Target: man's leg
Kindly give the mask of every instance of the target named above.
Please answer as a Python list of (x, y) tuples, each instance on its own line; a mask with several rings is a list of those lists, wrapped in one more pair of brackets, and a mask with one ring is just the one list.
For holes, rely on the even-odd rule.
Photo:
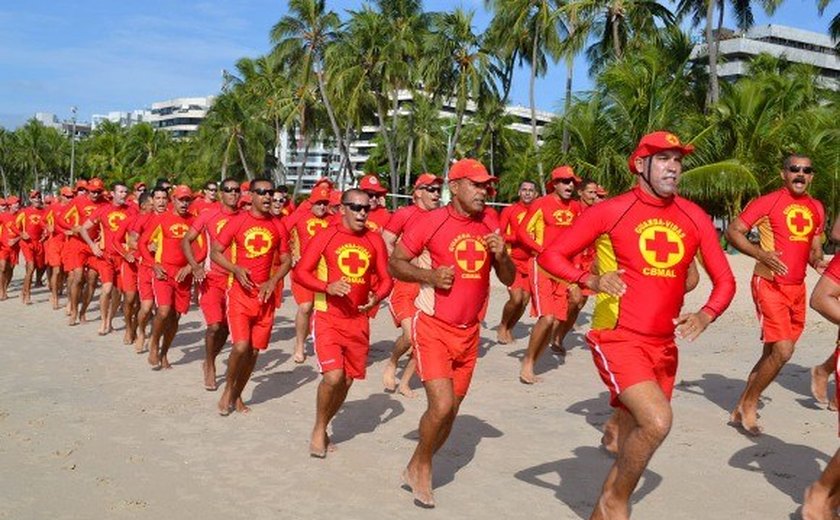
[(410, 330), (412, 318), (407, 318), (400, 321), (401, 335), (395, 340), (392, 352), (383, 371), (383, 385), (386, 391), (391, 392), (395, 391), (397, 387), (396, 374), (397, 367), (399, 360), (411, 347), (411, 334)]
[(419, 425), (419, 433), (420, 437), (416, 448), (403, 474), (404, 484), (410, 487), (416, 503), (423, 507), (435, 507), (432, 489), (432, 460), (435, 453), (442, 447), (449, 435), (463, 397), (455, 396), (452, 379), (439, 378), (424, 382), (427, 398), (427, 409), (421, 417)]
[(136, 340), (137, 332), (137, 316), (138, 306), (137, 291), (128, 291), (124, 293), (123, 304), (123, 310), (125, 322), (125, 332), (123, 342), (126, 345), (130, 345)]
[(241, 396), (244, 389), (252, 374), (259, 355), (259, 350), (254, 348), (250, 348), (247, 354), (247, 359), (240, 366), (240, 370), (236, 377), (231, 397), (231, 401), (237, 412), (242, 413), (246, 413), (250, 412), (250, 407), (246, 406)]
[(837, 518), (833, 511), (834, 507), (833, 501), (836, 501), (838, 492), (840, 492), (840, 449), (834, 455), (817, 481), (812, 484), (806, 489), (802, 511), (803, 520), (831, 520)]
[(497, 342), (504, 344), (513, 342), (512, 330), (524, 312), (528, 302), (528, 293), (519, 288), (509, 289), (509, 300), (504, 304), (502, 315), (497, 332)]
[(312, 314), (313, 305), (312, 301), (299, 304), (295, 318), (295, 328), (296, 334), (293, 358), (295, 363), (303, 363), (306, 357), (304, 348), (306, 340), (310, 332), (310, 322)]
[(73, 326), (79, 324), (79, 305), (81, 297), (82, 281), (83, 281), (84, 269), (82, 266), (69, 272), (67, 282), (68, 286), (69, 300), (68, 304), (70, 313), (69, 325)]
[(85, 285), (82, 294), (81, 304), (79, 311), (79, 321), (82, 323), (86, 323), (86, 312), (93, 298), (98, 279), (98, 274), (96, 270), (88, 267), (87, 273), (84, 275)]
[(219, 337), (222, 327), (221, 323), (207, 324), (204, 337), (205, 349), (205, 358), (203, 364), (204, 385), (206, 390), (216, 391), (216, 371), (215, 360), (222, 347), (217, 347), (219, 341)]
[(316, 418), (310, 441), (310, 456), (318, 458), (324, 458), (330, 449), (327, 431), (328, 424), (338, 411), (345, 400), (353, 379), (347, 377), (343, 369), (338, 369), (325, 372), (317, 389), (316, 404)]
[(553, 327), (556, 320), (554, 316), (541, 316), (533, 327), (526, 352), (522, 360), (521, 368), (519, 377), (521, 382), (528, 384), (533, 384), (542, 380), (534, 375), (534, 366), (537, 360), (546, 348)]
[[(820, 403), (825, 404), (829, 403), (828, 394), (828, 380), (835, 370), (837, 360), (835, 348), (824, 362), (811, 368), (811, 392), (814, 398)], [(840, 329), (839, 327), (836, 345), (840, 345)]]
[(783, 340), (773, 343), (765, 343), (762, 355), (750, 373), (744, 390), (735, 409), (731, 412), (730, 421), (736, 424), (740, 424), (744, 430), (753, 435), (758, 435), (762, 431), (757, 422), (757, 415), (758, 401), (761, 394), (775, 378), (781, 369), (791, 357), (794, 351), (794, 343), (790, 340)]
[(181, 314), (173, 309), (171, 309), (169, 316), (164, 325), (164, 329), (160, 351), (160, 364), (162, 369), (170, 369), (172, 368), (167, 355), (178, 329)]
[(147, 325), (154, 309), (154, 300), (141, 300), (137, 318), (137, 337), (135, 343), (135, 352), (140, 353), (144, 351), (147, 334), (146, 333)]
[(251, 362), (251, 349), (249, 341), (238, 341), (233, 344), (228, 360), (225, 386), (218, 404), (218, 410), (219, 414), (225, 416), (230, 413), (234, 401), (232, 397), (234, 395), (237, 381), (241, 374), (244, 374), (248, 370), (244, 370)]
[(111, 303), (113, 283), (109, 282), (107, 283), (103, 283), (100, 292), (99, 300), (101, 320), (100, 328), (98, 332), (99, 335), (106, 335), (112, 331), (111, 324)]
[(0, 301), (6, 300), (8, 296), (6, 288), (6, 281), (7, 267), (8, 261), (4, 259), (0, 259)]
[(35, 263), (27, 261), (25, 264), (25, 271), (21, 294), (21, 299), (23, 304), (27, 305), (31, 304), (31, 293), (33, 278), (35, 271)]
[(149, 343), (148, 363), (155, 369), (161, 368), (160, 353), (160, 347), (162, 338), (167, 324), (170, 318), (170, 314), (175, 313), (170, 305), (165, 305), (158, 307), (152, 322), (151, 335)]
[(601, 495), (590, 518), (591, 520), (628, 519), (630, 508), (629, 502), (633, 491), (656, 450), (669, 433), (672, 422), (672, 415), (670, 403), (657, 384), (652, 381), (644, 381), (625, 389), (619, 396), (621, 403), (626, 407), (632, 422), (625, 436), (619, 444), (617, 458), (604, 483)]

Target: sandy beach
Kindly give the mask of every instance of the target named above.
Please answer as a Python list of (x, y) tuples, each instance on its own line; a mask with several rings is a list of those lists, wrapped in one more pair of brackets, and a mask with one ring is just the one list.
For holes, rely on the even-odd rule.
[[(278, 315), (270, 349), (261, 356), (245, 394), (253, 412), (222, 418), (214, 411), (220, 392), (207, 392), (202, 386), (203, 320), (195, 307), (183, 318), (170, 358), (175, 369), (156, 373), (129, 347), (122, 345), (122, 330), (105, 337), (96, 336), (97, 322), (68, 328), (63, 312), (50, 310), (45, 289), (37, 289), (32, 306), (24, 307), (17, 298), (22, 268), (18, 266), (10, 300), (0, 305), (0, 519), (180, 518), (429, 518), (587, 519), (612, 459), (599, 449), (600, 429), (610, 414), (605, 391), (581, 337), (590, 319), (591, 301), (581, 315), (564, 362), (546, 354), (537, 367), (544, 382), (530, 387), (518, 382), (519, 363), (533, 319), (526, 319), (515, 331), (516, 345), (496, 345), (494, 329), (508, 294), (497, 281), (493, 287), (477, 373), (449, 440), (435, 460), (436, 510), (418, 510), (398, 480), (416, 442), (418, 420), (426, 405), (421, 387), (415, 400), (383, 392), (380, 373), (397, 333), (385, 308), (371, 326), (372, 345), (366, 380), (356, 382), (331, 428), (338, 450), (323, 461), (308, 457), (318, 375), (314, 358), (299, 366), (291, 361), (293, 302), (289, 297)], [(811, 310), (797, 353), (765, 395), (761, 421), (766, 434), (750, 439), (725, 423), (761, 348), (749, 287), (752, 260), (741, 255), (728, 256), (739, 285), (732, 307), (694, 343), (680, 344), (680, 368), (673, 400), (674, 429), (653, 460), (634, 498), (634, 519), (796, 518), (804, 488), (816, 478), (837, 447), (838, 418), (810, 397), (808, 369), (831, 352), (837, 330)], [(686, 298), (686, 310), (697, 310), (709, 293), (709, 283), (704, 273), (700, 286)], [(810, 291), (818, 277), (811, 269), (807, 282)]]

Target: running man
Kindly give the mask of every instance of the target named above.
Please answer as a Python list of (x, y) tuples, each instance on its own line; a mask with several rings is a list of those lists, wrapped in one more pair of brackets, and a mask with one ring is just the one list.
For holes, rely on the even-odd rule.
[[(410, 387), (410, 381), (416, 366), (416, 360), (412, 355), (406, 366), (398, 387), (396, 379), (397, 364), (400, 358), (411, 350), (411, 324), (416, 311), (414, 301), (419, 291), (419, 284), (395, 280), (393, 289), (389, 299), (389, 306), (395, 326), (401, 328), (402, 332), (395, 342), (392, 353), (386, 364), (383, 374), (383, 384), (387, 392), (398, 390), (401, 395), (414, 398), (415, 394)], [(417, 218), (422, 218), (427, 212), (439, 207), (443, 179), (430, 173), (422, 173), (415, 182), (413, 194), (414, 204), (399, 209), (392, 216), (383, 231), (383, 237), (389, 255), (393, 253), (396, 242), (401, 235)]]
[[(833, 397), (829, 402), (828, 393), (828, 381), (831, 374), (835, 372), (837, 361), (836, 349), (833, 349), (830, 355), (824, 362), (811, 368), (811, 391), (813, 396), (819, 403), (828, 404), (830, 410), (837, 410), (837, 401)], [(840, 243), (840, 216), (835, 221), (830, 234), (830, 239), (836, 243)], [(838, 336), (836, 344), (840, 346), (840, 329), (838, 329)], [(834, 256), (840, 256), (837, 252)]]
[(130, 226), (128, 242), (130, 250), (136, 251), (139, 257), (134, 259), (138, 262), (137, 271), (137, 289), (139, 300), (139, 310), (137, 314), (137, 334), (135, 342), (135, 352), (142, 353), (145, 349), (146, 335), (146, 327), (154, 312), (155, 302), (153, 283), (155, 276), (152, 266), (155, 262), (155, 255), (147, 246), (156, 228), (155, 223), (156, 219), (166, 211), (169, 201), (169, 190), (163, 186), (156, 186), (152, 191), (151, 212), (139, 215)]
[[(784, 184), (782, 188), (751, 201), (738, 218), (732, 221), (726, 231), (726, 238), (736, 250), (757, 259), (751, 283), (752, 293), (761, 327), (762, 355), (749, 374), (746, 386), (730, 418), (731, 423), (742, 428), (747, 434), (758, 435), (762, 430), (757, 421), (757, 411), (759, 398), (793, 354), (796, 343), (804, 328), (806, 300), (805, 279), (807, 264), (821, 272), (825, 266), (821, 245), (821, 239), (825, 216), (822, 204), (807, 194), (807, 189), (813, 179), (812, 161), (806, 156), (794, 154), (785, 158), (780, 175)], [(754, 245), (745, 236), (754, 225), (759, 229), (760, 245)]]
[[(227, 224), (237, 213), (237, 206), (241, 190), (238, 182), (232, 178), (228, 178), (221, 182), (221, 193), (219, 209), (209, 209), (200, 214), (194, 221), (181, 244), (182, 251), (192, 270), (194, 279), (199, 283), (200, 298), (199, 304), (206, 323), (205, 338), (205, 357), (203, 365), (204, 388), (209, 391), (216, 391), (216, 358), (223, 348), (229, 334), (226, 306), (229, 272), (221, 266), (211, 260), (209, 270), (205, 270), (205, 265), (195, 258), (192, 243), (201, 238), (207, 244), (212, 244)], [(232, 250), (228, 249), (225, 254), (231, 259)]]
[[(418, 445), (402, 476), (404, 484), (411, 489), (416, 504), (427, 509), (435, 506), (432, 488), (432, 458), (447, 439), (461, 404), (468, 390), (477, 359), (480, 334), (479, 316), (489, 293), (490, 271), (492, 265), (503, 285), (511, 285), (515, 276), (515, 267), (508, 254), (494, 214), (486, 211), (485, 201), (490, 184), (496, 181), (479, 161), (463, 158), (449, 169), (449, 187), (453, 198), (449, 205), (429, 212), (404, 231), (390, 259), (389, 267), (395, 277), (404, 281), (421, 284), (412, 331), (418, 373), (427, 393), (427, 409), (420, 420)], [(419, 265), (411, 263), (417, 257)]]
[[(270, 212), (273, 189), (272, 181), (265, 179), (256, 179), (249, 185), (252, 202), (250, 210), (236, 215), (224, 226), (211, 246), (211, 260), (233, 274), (234, 278), (227, 295), (227, 318), (233, 345), (228, 361), (225, 387), (218, 404), (218, 413), (225, 417), (234, 407), (238, 413), (246, 413), (250, 411), (240, 396), (252, 373), (260, 351), (267, 349), (274, 320), (277, 299), (273, 295), (278, 283), (288, 272), (291, 266), (287, 231)], [(236, 246), (235, 261), (231, 261), (225, 254), (225, 249)], [(276, 254), (281, 256), (280, 267), (272, 275), (272, 265)]]
[(67, 237), (55, 224), (57, 216), (63, 213), (73, 198), (73, 190), (67, 186), (60, 187), (58, 199), (46, 208), (45, 223), (49, 236), (45, 243), (45, 261), (48, 271), (50, 295), (50, 300), (53, 311), (60, 308), (59, 299), (64, 283), (65, 274), (62, 269), (61, 256), (63, 247)]
[(30, 205), (22, 210), (15, 220), (14, 233), (20, 240), (20, 249), (25, 261), (25, 271), (21, 295), (22, 302), (27, 305), (31, 304), (31, 292), (33, 280), (37, 271), (42, 272), (45, 267), (44, 242), (46, 238), (45, 213), (41, 192), (36, 189), (29, 192)]
[(371, 210), (368, 216), (366, 225), (372, 230), (381, 233), (387, 224), (391, 216), (390, 212), (380, 203), (380, 198), (389, 192), (374, 174), (370, 174), (361, 178), (359, 184), (359, 189), (368, 194), (370, 200)]
[(342, 194), (341, 221), (312, 239), (295, 267), (293, 279), (316, 294), (312, 323), (314, 349), (322, 379), (317, 389), (316, 418), (309, 445), (310, 456), (323, 459), (331, 449), (327, 427), (344, 402), (355, 379), (365, 379), (370, 340), (368, 312), (389, 294), (393, 285), (387, 266), (387, 251), (381, 236), (366, 226), (367, 214), (371, 207), (368, 194), (358, 189), (349, 189)]
[[(802, 512), (803, 520), (831, 520), (836, 518), (836, 511), (840, 503), (840, 450), (837, 450), (818, 480), (806, 489)], [(836, 253), (813, 290), (810, 301), (810, 306), (835, 325), (840, 326), (840, 255)], [(840, 349), (840, 343), (837, 344), (833, 358), (837, 359), (837, 349)], [(836, 365), (834, 370), (836, 375), (838, 369)]]
[[(533, 384), (542, 380), (534, 374), (534, 365), (554, 337), (564, 338), (573, 325), (577, 314), (570, 311), (577, 306), (582, 294), (578, 286), (550, 276), (538, 266), (536, 261), (532, 259), (529, 274), (531, 293), (531, 315), (537, 319), (530, 336), (527, 349), (521, 363), (519, 378), (522, 383)], [(519, 227), (517, 233), (518, 242), (535, 256), (543, 251), (548, 245), (562, 237), (582, 212), (581, 204), (573, 198), (576, 182), (580, 181), (570, 166), (561, 166), (554, 169), (551, 174), (553, 192), (534, 201)], [(564, 354), (562, 340), (557, 347), (559, 353)]]
[[(562, 240), (554, 241), (538, 258), (541, 267), (554, 276), (585, 285), (597, 294), (591, 329), (586, 338), (601, 377), (609, 389), (619, 431), (617, 459), (606, 478), (601, 495), (590, 518), (594, 520), (629, 518), (631, 495), (651, 458), (670, 430), (672, 421), (670, 400), (677, 368), (676, 336), (691, 342), (727, 308), (735, 293), (735, 281), (719, 243), (710, 217), (698, 206), (676, 195), (684, 156), (694, 150), (692, 146), (682, 144), (676, 136), (667, 132), (654, 132), (643, 137), (629, 160), (630, 170), (639, 175), (637, 185), (628, 192), (597, 205), (583, 213)], [(699, 251), (714, 288), (706, 303), (698, 312), (680, 314), (686, 290), (686, 278), (694, 257)], [(574, 266), (574, 257), (597, 240), (597, 275)]]
[(529, 261), (531, 257), (530, 252), (519, 244), (517, 236), (518, 229), (529, 209), (537, 194), (537, 186), (533, 181), (525, 180), (520, 183), (518, 194), (520, 199), (515, 203), (507, 207), (501, 212), (500, 223), (509, 252), (516, 268), (516, 277), (514, 281), (508, 288), (509, 298), (503, 308), (501, 319), (497, 329), (497, 342), (503, 344), (514, 342), (512, 330), (523, 314), (531, 298), (529, 278)]

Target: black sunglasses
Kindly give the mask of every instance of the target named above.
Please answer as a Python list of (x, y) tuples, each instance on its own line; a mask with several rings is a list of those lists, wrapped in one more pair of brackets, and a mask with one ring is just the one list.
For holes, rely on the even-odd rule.
[(798, 173), (801, 171), (806, 174), (810, 174), (814, 172), (813, 167), (809, 166), (792, 165), (788, 167), (789, 172)]
[(272, 195), (274, 194), (274, 190), (272, 187), (271, 189), (267, 188), (260, 188), (256, 189), (252, 189), (251, 192), (259, 196)]
[(218, 191), (218, 188), (206, 188), (206, 191), (214, 192)]
[(241, 191), (240, 187), (233, 187), (227, 186), (222, 188), (222, 191), (226, 193), (240, 193)]
[(423, 186), (419, 188), (430, 193), (440, 193), (442, 189), (438, 186)]
[(285, 202), (285, 199), (279, 198), (274, 198), (273, 197), (272, 202), (276, 204), (281, 204)]
[(574, 179), (568, 178), (561, 178), (563, 179), (558, 179), (554, 182), (558, 182), (563, 184), (567, 184), (574, 183)]
[(371, 205), (367, 204), (347, 203), (343, 203), (344, 206), (348, 208), (352, 211), (357, 213), (362, 211), (369, 212), (371, 209)]

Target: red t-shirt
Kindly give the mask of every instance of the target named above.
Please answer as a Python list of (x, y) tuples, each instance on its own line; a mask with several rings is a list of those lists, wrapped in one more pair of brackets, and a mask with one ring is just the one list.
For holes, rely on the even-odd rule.
[(416, 204), (412, 204), (398, 209), (392, 214), (388, 222), (384, 227), (384, 230), (386, 230), (398, 237), (404, 232), (406, 225), (418, 216), (416, 215), (425, 214), (425, 210)]
[(275, 255), (289, 252), (288, 233), (279, 220), (270, 215), (263, 217), (254, 216), (250, 211), (239, 213), (229, 220), (217, 236), (217, 242), (226, 249), (235, 246), (235, 253), (232, 260), (235, 264), (246, 268), (249, 272), (249, 278), (256, 285), (252, 291), (246, 291), (234, 276), (234, 284), (238, 285), (241, 291), (251, 296), (258, 297), (259, 285), (269, 280)]
[(391, 217), (390, 212), (385, 208), (379, 205), (377, 208), (369, 213), (366, 225), (370, 230), (375, 231), (381, 234), (383, 229), (386, 227)]
[(125, 205), (117, 206), (112, 203), (108, 203), (101, 206), (94, 211), (87, 220), (95, 225), (87, 232), (93, 237), (93, 229), (98, 229), (101, 227), (104, 244), (103, 250), (116, 254), (122, 254), (124, 249), (121, 237), (124, 237), (124, 230), (128, 219), (134, 216), (138, 212), (131, 206)]
[(51, 229), (51, 236), (55, 237), (58, 236), (63, 237), (64, 235), (60, 227), (56, 225), (57, 216), (59, 216), (64, 212), (68, 205), (60, 202), (54, 202), (47, 207), (44, 218), (45, 224), (50, 231)]
[(38, 209), (30, 205), (19, 212), (15, 220), (15, 227), (14, 231), (17, 237), (25, 231), (30, 237), (26, 242), (39, 242), (45, 232), (45, 221), (44, 217), (45, 213), (45, 209)]
[(620, 276), (628, 288), (620, 300), (604, 293), (597, 294), (592, 323), (592, 329), (625, 329), (644, 335), (672, 339), (675, 328), (673, 321), (680, 313), (684, 301), (686, 275), (696, 253), (700, 253), (713, 284), (712, 292), (703, 309), (713, 317), (720, 315), (730, 304), (735, 292), (735, 280), (720, 245), (710, 217), (697, 205), (680, 197), (658, 199), (644, 192), (637, 186), (630, 191), (601, 203), (583, 213), (561, 240), (553, 241), (538, 258), (539, 265), (553, 275), (574, 282), (584, 282), (590, 273), (572, 264), (573, 258), (591, 244), (595, 244), (599, 274), (622, 269), (626, 272)]
[[(87, 195), (77, 195), (68, 205), (60, 216), (56, 220), (56, 225), (63, 230), (69, 230), (75, 227), (81, 226), (89, 216), (90, 217), (99, 207), (110, 203), (101, 200), (94, 203)], [(88, 231), (90, 237), (95, 243), (99, 238), (99, 229), (95, 227)], [(82, 245), (87, 245), (77, 233), (69, 237), (70, 240), (76, 240)]]
[(0, 213), (0, 248), (9, 248), (8, 240), (12, 237), (10, 226), (14, 226), (15, 214), (8, 212)]
[[(393, 283), (387, 269), (388, 259), (386, 248), (383, 240), (379, 234), (367, 229), (357, 234), (348, 229), (342, 222), (332, 226), (312, 239), (295, 268), (293, 274), (295, 280), (303, 286), (315, 292), (314, 309), (343, 317), (352, 317), (359, 316), (358, 307), (366, 303), (372, 290), (381, 301), (390, 293)], [(329, 284), (339, 280), (345, 280), (351, 287), (350, 293), (343, 297), (326, 294), (326, 288)]]
[(582, 212), (582, 208), (579, 202), (575, 200), (564, 201), (555, 194), (549, 194), (533, 201), (517, 230), (517, 238), (523, 249), (528, 250), (535, 254), (541, 252), (550, 244), (569, 229), (575, 220)]
[(148, 249), (148, 245), (151, 240), (152, 234), (155, 229), (154, 222), (154, 218), (159, 215), (153, 211), (148, 213), (140, 213), (130, 223), (128, 229), (129, 231), (138, 235), (137, 248), (140, 254), (141, 262), (145, 265), (150, 267), (155, 262), (154, 253)]
[(509, 244), (509, 251), (512, 258), (516, 260), (528, 260), (530, 256), (529, 250), (523, 247), (520, 243), (517, 234), (519, 227), (530, 208), (530, 205), (526, 205), (521, 201), (517, 201), (516, 203), (506, 207), (502, 210), (500, 218), (500, 229), (507, 244)]
[[(218, 235), (224, 228), (238, 213), (236, 210), (230, 210), (225, 207), (221, 207), (221, 209), (202, 211), (192, 224), (190, 228), (199, 233), (199, 239), (203, 239), (207, 245), (218, 240)], [(208, 274), (209, 277), (215, 277), (226, 278), (230, 273), (211, 259)], [(232, 253), (235, 248), (228, 248), (225, 252), (226, 258), (232, 261)], [(196, 257), (196, 261), (201, 261)]]
[[(154, 262), (167, 267), (180, 268), (188, 264), (181, 248), (181, 241), (189, 229), (195, 217), (189, 213), (183, 217), (172, 211), (166, 211), (158, 215), (153, 216), (146, 227), (151, 229), (148, 242), (143, 244), (144, 248), (149, 242), (154, 242), (156, 246), (154, 254)], [(193, 243), (193, 254), (199, 256), (204, 243), (198, 244), (199, 240)]]
[(398, 245), (415, 258), (420, 267), (432, 269), (447, 266), (455, 267), (455, 275), (452, 287), (448, 290), (439, 289), (425, 284), (420, 284), (420, 292), (415, 302), (418, 309), (456, 327), (466, 328), (478, 322), (479, 314), (489, 293), (489, 275), (493, 260), (492, 253), (487, 249), (485, 236), (499, 230), (499, 223), (492, 212), (485, 211), (475, 217), (470, 217), (459, 214), (450, 205), (425, 213), (421, 219), (417, 219), (404, 231)]
[(761, 264), (756, 264), (756, 273), (768, 278), (772, 277), (777, 283), (798, 285), (804, 282), (813, 238), (821, 234), (825, 218), (823, 206), (819, 201), (807, 195), (794, 197), (787, 188), (782, 188), (771, 193), (753, 200), (738, 217), (747, 228), (758, 227), (761, 249), (765, 251), (776, 251), (780, 253), (780, 259), (789, 268), (786, 275), (776, 275)]
[(296, 219), (294, 215), (288, 221), (283, 223), (288, 231), (289, 238), (292, 243), (292, 255), (295, 260), (299, 259), (312, 238), (329, 226), (328, 215), (323, 218), (317, 217), (310, 212), (298, 214)]

